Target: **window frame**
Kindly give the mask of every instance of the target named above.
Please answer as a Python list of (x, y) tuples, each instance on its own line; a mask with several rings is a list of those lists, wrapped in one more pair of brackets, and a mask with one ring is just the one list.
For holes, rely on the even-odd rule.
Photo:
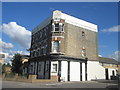
[(52, 72), (57, 72), (57, 64), (51, 64), (53, 65)]
[(82, 31), (82, 37), (85, 37), (85, 33), (86, 32)]
[[(55, 32), (59, 32), (59, 27), (59, 23), (55, 24), (55, 27), (54, 26), (55, 30), (54, 28)], [(56, 26), (57, 24), (58, 26), (56, 28)], [(56, 30), (57, 28), (58, 30)]]

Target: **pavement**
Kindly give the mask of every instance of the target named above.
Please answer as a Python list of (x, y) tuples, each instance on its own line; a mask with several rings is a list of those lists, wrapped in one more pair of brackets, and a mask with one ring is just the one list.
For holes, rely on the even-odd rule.
[(2, 81), (2, 88), (108, 88), (109, 89), (114, 88), (118, 88), (118, 82), (114, 81), (108, 81), (102, 80), (100, 81), (89, 81), (75, 82), (65, 82), (51, 83), (26, 83), (22, 82), (10, 81)]

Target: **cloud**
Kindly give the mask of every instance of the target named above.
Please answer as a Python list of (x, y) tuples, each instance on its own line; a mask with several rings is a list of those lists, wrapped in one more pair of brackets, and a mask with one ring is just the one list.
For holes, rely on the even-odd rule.
[(25, 48), (30, 48), (31, 34), (32, 33), (28, 30), (26, 30), (26, 28), (19, 25), (15, 22), (9, 22), (8, 24), (4, 24), (2, 25), (2, 29), (3, 33), (9, 36), (11, 40), (18, 44), (22, 47)]
[(2, 40), (0, 37), (0, 47), (3, 49), (11, 49), (15, 46), (11, 43), (7, 43), (3, 41)]
[(100, 30), (103, 32), (120, 32), (120, 25), (116, 25), (118, 26), (114, 26), (106, 29)]
[(100, 57), (102, 57), (102, 55), (97, 55)]
[(5, 54), (5, 63), (11, 62), (9, 61), (12, 60), (12, 59), (14, 55), (14, 54), (18, 53), (24, 55), (29, 55), (29, 52), (28, 51), (24, 51), (18, 50), (17, 51), (13, 50), (11, 50), (15, 47), (11, 44), (13, 43), (7, 43), (3, 41), (2, 40), (0, 37), (0, 45), (1, 49), (0, 47), (0, 53)]
[(111, 57), (120, 62), (120, 51), (115, 51), (111, 56)]
[(19, 51), (21, 50), (16, 51), (10, 50), (5, 50), (0, 53), (5, 54), (5, 63), (11, 62), (9, 61), (12, 60), (13, 56), (17, 53), (21, 54), (22, 55), (29, 55), (29, 52), (25, 51)]

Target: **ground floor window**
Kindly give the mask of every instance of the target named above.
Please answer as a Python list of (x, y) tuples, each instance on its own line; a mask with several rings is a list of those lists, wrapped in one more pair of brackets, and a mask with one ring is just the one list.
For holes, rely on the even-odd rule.
[(53, 72), (57, 72), (57, 64), (53, 64)]

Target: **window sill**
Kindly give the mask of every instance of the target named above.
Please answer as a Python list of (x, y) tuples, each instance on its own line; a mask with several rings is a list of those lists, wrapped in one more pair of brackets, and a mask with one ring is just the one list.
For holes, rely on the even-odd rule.
[(50, 54), (59, 54), (64, 55), (64, 53), (60, 52), (50, 52)]
[(54, 71), (50, 72), (53, 73), (57, 73), (57, 70), (56, 72)]
[(50, 32), (57, 33), (66, 33), (63, 31), (52, 31)]

